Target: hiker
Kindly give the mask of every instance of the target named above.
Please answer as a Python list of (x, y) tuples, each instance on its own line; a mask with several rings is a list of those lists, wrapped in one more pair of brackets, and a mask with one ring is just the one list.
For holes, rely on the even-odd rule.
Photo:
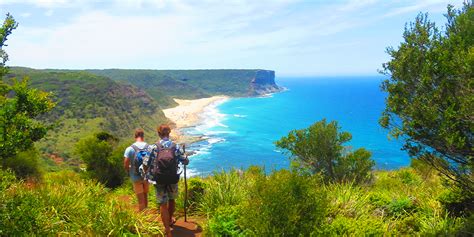
[(160, 207), (160, 211), (161, 217), (165, 230), (167, 236), (171, 236), (170, 228), (176, 221), (173, 216), (175, 209), (175, 199), (178, 195), (178, 182), (179, 180), (178, 165), (180, 163), (187, 165), (189, 161), (180, 150), (179, 145), (170, 140), (170, 136), (171, 128), (167, 125), (163, 124), (157, 128), (157, 130), (160, 140), (155, 144), (149, 146), (149, 151), (143, 162), (148, 175), (149, 181), (155, 184), (157, 202)]
[(125, 150), (124, 157), (124, 167), (127, 172), (130, 176), (130, 178), (133, 184), (133, 189), (137, 197), (139, 206), (139, 211), (144, 210), (148, 205), (148, 199), (149, 185), (148, 181), (144, 177), (144, 172), (140, 170), (144, 168), (140, 166), (143, 164), (143, 159), (148, 151), (148, 144), (144, 140), (144, 130), (139, 128), (135, 130), (135, 142), (129, 147)]

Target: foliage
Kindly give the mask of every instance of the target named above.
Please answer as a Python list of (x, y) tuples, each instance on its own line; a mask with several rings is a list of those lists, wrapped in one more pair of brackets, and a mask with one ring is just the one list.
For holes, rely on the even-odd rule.
[[(319, 177), (288, 170), (274, 171), (267, 176), (259, 167), (252, 167), (244, 172), (235, 171), (218, 173), (217, 179), (213, 176), (202, 178), (204, 193), (200, 201), (202, 206), (209, 207), (198, 210), (209, 218), (205, 228), (206, 234), (213, 236), (303, 236), (376, 235), (422, 235), (472, 235), (472, 217), (453, 216), (443, 203), (447, 192), (441, 178), (435, 174), (429, 179), (425, 180), (411, 168), (394, 171), (375, 171), (373, 182), (363, 186), (352, 183), (322, 183)], [(235, 187), (236, 191), (225, 187)]]
[(10, 84), (4, 83), (3, 76), (9, 71), (5, 64), (8, 60), (8, 54), (2, 49), (6, 44), (7, 38), (18, 25), (11, 15), (7, 14), (6, 18), (0, 30), (0, 130), (0, 166), (5, 169), (12, 168), (18, 177), (25, 178), (31, 175), (39, 178), (38, 157), (34, 150), (33, 143), (44, 137), (48, 128), (46, 124), (38, 120), (37, 117), (50, 111), (55, 105), (50, 98), (50, 94), (30, 87), (28, 77), (21, 80), (12, 79)]
[(138, 127), (143, 128), (147, 134), (155, 134), (156, 125), (167, 121), (157, 102), (143, 90), (130, 85), (122, 85), (108, 78), (81, 71), (60, 71), (38, 70), (23, 68), (13, 68), (6, 78), (29, 76), (32, 86), (54, 94), (53, 100), (58, 104), (51, 112), (39, 117), (43, 121), (56, 121), (55, 126), (48, 132), (48, 136), (37, 145), (44, 154), (54, 154), (60, 156), (70, 165), (77, 165), (79, 159), (74, 153), (74, 146), (80, 139), (92, 135), (98, 131), (106, 131), (121, 139), (133, 138), (133, 130)]
[(237, 205), (243, 202), (246, 194), (245, 188), (247, 184), (246, 183), (247, 181), (242, 177), (240, 173), (235, 170), (231, 170), (233, 171), (227, 172), (223, 171), (214, 173), (211, 179), (207, 180), (206, 185), (206, 189), (201, 199), (201, 204), (199, 209), (204, 213), (208, 215), (212, 215), (219, 207), (227, 207)]
[(31, 187), (21, 182), (14, 181), (14, 177), (9, 171), (0, 171), (0, 225), (0, 236), (22, 236), (26, 233), (30, 235), (46, 236), (51, 235), (105, 235), (120, 236), (134, 234), (145, 234), (149, 235), (161, 233), (156, 224), (151, 225), (145, 221), (152, 217), (142, 213), (136, 213), (114, 197), (101, 185), (89, 180), (82, 180), (77, 174), (70, 172), (63, 172), (50, 174), (45, 177), (45, 183)]
[(284, 234), (290, 236), (295, 236), (300, 235), (307, 236), (322, 226), (326, 212), (327, 201), (325, 192), (320, 188), (321, 182), (318, 176), (302, 175), (295, 172), (284, 170), (274, 172), (269, 176), (261, 176), (257, 178), (241, 208), (241, 215), (238, 221), (242, 227), (253, 235), (260, 236), (272, 236)]
[(13, 171), (17, 178), (24, 179), (40, 180), (43, 171), (40, 164), (40, 155), (36, 149), (33, 147), (28, 150), (17, 153), (16, 156), (11, 157), (7, 157), (7, 158), (3, 160), (3, 167), (7, 167)]
[(83, 139), (76, 144), (76, 151), (87, 166), (87, 172), (91, 178), (97, 179), (101, 183), (102, 183), (107, 187), (114, 188), (123, 184), (126, 176), (123, 166), (123, 151), (125, 150), (125, 146), (121, 146), (117, 145), (118, 139), (108, 133), (100, 132), (91, 137)]
[(236, 206), (232, 206), (230, 207), (222, 207), (218, 208), (212, 216), (213, 216), (207, 223), (208, 232), (215, 236), (240, 236), (238, 235), (245, 236), (237, 223), (239, 212)]
[(8, 87), (0, 97), (0, 101), (1, 105), (0, 110), (0, 136), (1, 140), (0, 147), (0, 156), (3, 160), (10, 156), (15, 156), (17, 152), (27, 150), (31, 148), (34, 142), (42, 138), (46, 135), (47, 127), (45, 124), (37, 120), (36, 117), (49, 111), (54, 107), (54, 103), (50, 99), (50, 94), (39, 90), (30, 88), (28, 84), (29, 80), (26, 78), (20, 82), (15, 80), (13, 85)]
[[(8, 69), (5, 65), (5, 64), (8, 60), (8, 54), (3, 50), (3, 46), (7, 46), (6, 44), (7, 38), (12, 32), (13, 30), (17, 28), (18, 24), (10, 14), (8, 13), (3, 23), (2, 27), (0, 27), (0, 78), (2, 78), (7, 72), (8, 74)], [(0, 82), (0, 89), (2, 85)]]
[(383, 127), (390, 128), (392, 136), (405, 138), (404, 148), (413, 156), (428, 163), (442, 173), (455, 182), (466, 191), (474, 195), (474, 158), (473, 140), (474, 122), (473, 118), (474, 104), (474, 10), (472, 2), (466, 1), (462, 10), (455, 10), (452, 6), (448, 6), (446, 30), (441, 31), (428, 18), (427, 14), (419, 14), (413, 23), (406, 27), (403, 36), (404, 40), (397, 49), (390, 47), (386, 50), (392, 59), (383, 65), (383, 73), (391, 77), (383, 82), (382, 89), (389, 93), (386, 103), (386, 108), (381, 118), (380, 122)]
[(372, 167), (374, 166), (374, 162), (370, 159), (371, 155), (369, 151), (361, 148), (353, 152), (347, 151), (343, 144), (351, 140), (351, 134), (347, 132), (338, 132), (340, 128), (335, 120), (327, 124), (325, 119), (316, 123), (305, 129), (291, 131), (287, 136), (282, 138), (276, 142), (277, 146), (288, 151), (293, 159), (302, 167), (313, 173), (321, 173), (326, 180), (335, 181), (351, 181), (357, 183), (361, 183), (370, 180)]

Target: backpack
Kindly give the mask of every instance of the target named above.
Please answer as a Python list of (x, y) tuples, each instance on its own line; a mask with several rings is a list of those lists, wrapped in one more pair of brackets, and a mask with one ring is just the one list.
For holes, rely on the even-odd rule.
[(146, 146), (142, 149), (139, 148), (135, 145), (130, 146), (132, 147), (134, 151), (133, 166), (135, 174), (138, 175), (143, 176), (140, 171), (140, 167), (143, 163), (143, 160), (146, 155), (147, 155), (148, 145), (144, 145)]
[(153, 160), (151, 170), (150, 169), (152, 180), (159, 184), (167, 185), (174, 184), (178, 183), (179, 179), (178, 168), (178, 160), (175, 155), (176, 151), (176, 144), (172, 143), (170, 147), (166, 147), (159, 143), (156, 143), (157, 148), (157, 154)]

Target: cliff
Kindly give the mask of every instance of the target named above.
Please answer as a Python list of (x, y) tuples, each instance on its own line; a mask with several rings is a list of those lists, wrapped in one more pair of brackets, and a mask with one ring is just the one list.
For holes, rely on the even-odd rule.
[(276, 92), (281, 91), (282, 88), (278, 86), (275, 82), (275, 72), (270, 70), (257, 70), (255, 74), (255, 76), (252, 80), (250, 84), (250, 94), (253, 95), (263, 95)]
[(144, 90), (164, 107), (172, 107), (176, 105), (170, 98), (187, 99), (195, 99), (209, 97), (219, 95), (224, 95), (234, 97), (258, 96), (279, 91), (282, 89), (275, 82), (275, 72), (270, 70), (250, 69), (229, 69), (207, 70), (139, 70), (117, 69), (107, 69), (105, 70), (86, 70), (89, 72), (98, 75), (108, 77), (116, 81), (133, 85)]

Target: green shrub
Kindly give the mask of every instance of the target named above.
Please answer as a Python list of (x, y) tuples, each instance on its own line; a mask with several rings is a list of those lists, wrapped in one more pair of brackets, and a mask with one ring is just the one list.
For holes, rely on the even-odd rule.
[(33, 147), (31, 149), (17, 153), (17, 155), (13, 157), (9, 157), (2, 159), (3, 163), (2, 167), (11, 169), (18, 178), (23, 179), (31, 178), (35, 180), (39, 180), (42, 174), (42, 170), (39, 163), (39, 154), (37, 150)]
[(237, 170), (232, 170), (228, 172), (223, 171), (214, 173), (214, 175), (210, 177), (206, 180), (206, 189), (203, 194), (201, 200), (200, 211), (204, 213), (209, 216), (213, 214), (219, 207), (224, 207), (233, 206), (241, 204), (244, 200), (246, 196), (247, 188), (247, 181)]
[(375, 163), (371, 158), (371, 153), (363, 148), (358, 149), (355, 151), (351, 151), (343, 145), (352, 139), (352, 135), (347, 132), (341, 132), (336, 120), (329, 123), (324, 119), (316, 123), (305, 129), (291, 131), (286, 137), (282, 137), (279, 141), (276, 141), (276, 146), (285, 150), (289, 153), (293, 162), (299, 165), (302, 169), (306, 169), (312, 173), (320, 173), (326, 181), (364, 183), (371, 180), (372, 176), (371, 172)]
[(383, 226), (383, 221), (380, 219), (372, 218), (369, 216), (363, 216), (356, 218), (349, 218), (341, 215), (336, 217), (329, 223), (325, 225), (319, 230), (315, 232), (315, 235), (322, 236), (382, 236), (385, 232)]
[(244, 234), (237, 223), (239, 212), (236, 207), (228, 207), (224, 208), (220, 208), (216, 210), (212, 217), (208, 220), (206, 229), (208, 230), (208, 234), (215, 236), (244, 236)]
[(123, 165), (123, 152), (126, 148), (125, 144), (121, 146), (117, 145), (118, 139), (107, 133), (103, 132), (94, 135), (94, 136), (80, 140), (76, 146), (76, 152), (81, 158), (87, 166), (87, 172), (90, 177), (95, 179), (102, 183), (109, 188), (114, 188), (123, 184), (126, 178), (126, 174)]
[[(0, 180), (2, 190), (0, 194), (0, 236), (22, 236), (26, 234), (42, 236), (53, 235), (114, 235), (112, 236), (135, 234), (161, 234), (155, 222), (152, 227), (144, 221), (151, 217), (142, 213), (138, 213), (113, 197), (104, 186), (89, 180), (83, 180), (76, 174), (72, 172), (62, 172), (45, 176), (45, 182), (34, 187), (28, 187), (21, 182), (12, 181), (12, 173), (2, 172)], [(12, 182), (6, 186), (5, 181)]]
[(401, 180), (402, 183), (405, 184), (411, 185), (414, 184), (420, 184), (421, 180), (420, 178), (413, 170), (409, 169), (402, 169), (397, 172), (396, 173), (396, 177)]
[(417, 173), (425, 180), (429, 179), (431, 177), (435, 174), (436, 174), (436, 170), (430, 165), (426, 163), (426, 161), (420, 159), (412, 158), (411, 160), (410, 167), (412, 167), (415, 171)]
[(469, 194), (465, 193), (462, 189), (456, 187), (452, 187), (454, 188), (446, 189), (438, 198), (439, 202), (446, 208), (450, 215), (455, 216), (468, 216), (474, 212), (474, 198)]
[[(202, 196), (204, 195), (204, 192), (206, 188), (206, 183), (201, 180), (202, 179), (194, 178), (190, 178), (188, 184), (188, 189), (187, 198), (188, 210), (192, 211), (196, 211), (198, 208), (199, 203), (201, 203)], [(185, 194), (183, 189), (181, 193)]]
[(387, 205), (387, 209), (389, 214), (395, 217), (398, 217), (408, 215), (416, 211), (416, 206), (411, 199), (407, 197), (403, 197), (403, 198), (392, 200), (392, 202)]
[(285, 170), (275, 171), (267, 177), (263, 175), (256, 178), (255, 183), (248, 192), (247, 197), (241, 208), (241, 212), (239, 216), (238, 223), (241, 228), (247, 230), (251, 235), (262, 236), (270, 236), (281, 235), (296, 236), (301, 235), (306, 236), (319, 229), (325, 218), (328, 203), (325, 192), (321, 187), (321, 180), (319, 176), (299, 175), (298, 173)]

